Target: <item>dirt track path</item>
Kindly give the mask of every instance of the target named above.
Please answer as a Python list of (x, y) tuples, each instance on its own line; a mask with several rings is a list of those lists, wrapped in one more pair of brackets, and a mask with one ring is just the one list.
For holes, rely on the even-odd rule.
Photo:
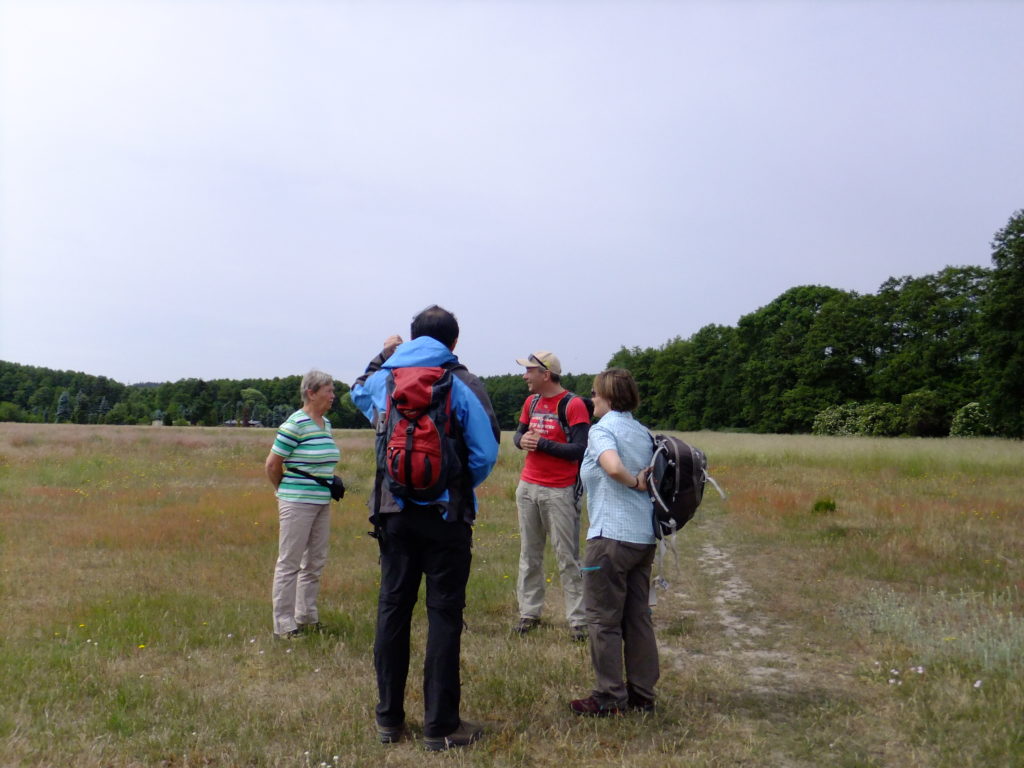
[[(753, 690), (765, 693), (784, 693), (797, 683), (799, 660), (795, 649), (786, 647), (791, 627), (766, 611), (771, 606), (754, 589), (745, 576), (746, 568), (739, 567), (734, 556), (722, 541), (723, 522), (719, 519), (701, 528), (700, 538), (704, 540), (696, 550), (695, 566), (688, 552), (680, 551), (678, 572), (672, 553), (666, 553), (662, 572), (670, 582), (659, 598), (659, 606), (655, 609), (656, 621), (663, 627), (677, 621), (680, 615), (689, 617), (697, 628), (697, 646), (687, 649), (685, 636), (661, 643), (660, 650), (666, 659), (681, 663), (688, 657), (708, 655), (728, 662), (733, 669), (749, 680)], [(705, 640), (717, 648), (702, 648)]]
[[(830, 721), (839, 712), (861, 710), (870, 694), (856, 670), (865, 661), (850, 654), (849, 643), (834, 644), (820, 620), (821, 608), (800, 608), (799, 581), (781, 573), (786, 568), (767, 553), (754, 553), (746, 546), (730, 542), (727, 518), (717, 517), (681, 534), (689, 538), (679, 543), (679, 568), (671, 552), (666, 555), (661, 572), (669, 582), (654, 607), (663, 677), (678, 680), (682, 699), (674, 704), (685, 712), (708, 719), (705, 728), (726, 729), (758, 750), (770, 746), (767, 753), (733, 755), (735, 764), (801, 768), (831, 764), (827, 752), (833, 740), (850, 738), (848, 729)], [(885, 763), (884, 736), (868, 734), (856, 749), (869, 764)]]

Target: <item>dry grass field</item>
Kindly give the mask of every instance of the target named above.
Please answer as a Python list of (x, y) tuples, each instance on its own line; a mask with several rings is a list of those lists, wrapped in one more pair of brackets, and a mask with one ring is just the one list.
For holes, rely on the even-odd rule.
[[(333, 511), (331, 549), (321, 601), (327, 633), (288, 643), (271, 637), (269, 595), (277, 542), (276, 506), (261, 466), (273, 436), (270, 430), (1, 424), (0, 433), (0, 763), (4, 766), (414, 766), (442, 764), (481, 766), (941, 766), (975, 768), (1024, 766), (1024, 443), (996, 440), (897, 440), (708, 434), (688, 436), (710, 454), (713, 473), (730, 496), (723, 503), (713, 491), (663, 563), (656, 617), (662, 666), (657, 713), (595, 721), (573, 717), (567, 701), (590, 691), (588, 651), (568, 640), (553, 561), (545, 627), (525, 638), (511, 636), (518, 546), (514, 494), (521, 458), (505, 437), (499, 466), (481, 490), (463, 656), (464, 714), (489, 724), (487, 739), (462, 752), (430, 756), (418, 741), (383, 747), (374, 740), (372, 642), (377, 582), (376, 544), (367, 535), (365, 500), (373, 474), (370, 432), (336, 432), (349, 494)], [(414, 733), (421, 735), (422, 606), (414, 626), (414, 661), (407, 698)]]

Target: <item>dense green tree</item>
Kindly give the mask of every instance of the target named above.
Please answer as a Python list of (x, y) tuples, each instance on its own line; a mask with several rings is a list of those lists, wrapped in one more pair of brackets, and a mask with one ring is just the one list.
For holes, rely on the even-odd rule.
[(260, 409), (266, 404), (267, 400), (265, 394), (254, 387), (247, 387), (240, 390), (239, 394), (240, 412), (240, 425), (245, 426), (249, 426), (252, 421), (258, 421), (258, 414)]
[[(683, 430), (712, 429), (744, 426), (742, 419), (741, 370), (743, 359), (741, 354), (737, 328), (708, 324), (691, 337), (685, 367), (671, 373), (677, 378), (677, 382), (671, 417), (665, 426)], [(671, 380), (666, 380), (662, 386), (668, 386)]]
[(70, 421), (72, 413), (70, 396), (68, 391), (64, 390), (59, 397), (57, 405), (55, 421), (59, 423)]
[(988, 292), (983, 303), (980, 322), (982, 342), (981, 376), (986, 408), (991, 419), (991, 425), (997, 433), (1020, 438), (1024, 437), (1024, 210), (1019, 210), (1011, 218), (1005, 227), (996, 233), (992, 246), (993, 271)]
[(952, 414), (965, 403), (976, 398), (980, 387), (980, 310), (991, 276), (989, 270), (979, 267), (948, 267), (937, 274), (916, 278), (889, 279), (879, 290), (878, 300), (886, 334), (880, 347), (879, 360), (871, 380), (872, 396), (886, 401), (897, 402), (907, 393), (923, 390), (933, 393), (940, 420), (946, 422), (942, 434), (947, 434)]
[(825, 397), (801, 381), (801, 371), (808, 365), (805, 357), (806, 339), (827, 301), (844, 293), (836, 289), (822, 286), (801, 286), (787, 291), (765, 307), (741, 318), (739, 322), (739, 336), (744, 358), (741, 390), (743, 399), (742, 416), (745, 423), (758, 432), (806, 432), (810, 430), (814, 415), (825, 405), (830, 404)]

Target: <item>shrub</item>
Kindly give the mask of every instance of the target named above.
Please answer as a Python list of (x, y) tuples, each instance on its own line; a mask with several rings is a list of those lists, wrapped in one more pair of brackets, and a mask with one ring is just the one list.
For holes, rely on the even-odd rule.
[(30, 414), (26, 413), (22, 408), (13, 402), (5, 401), (0, 402), (0, 421), (23, 422), (32, 421)]
[(818, 413), (812, 424), (812, 434), (838, 436), (856, 434), (855, 424), (857, 416), (857, 406), (853, 404), (831, 406)]
[(972, 437), (988, 435), (992, 433), (989, 415), (979, 402), (970, 402), (958, 409), (954, 415), (949, 433), (951, 437)]
[(880, 437), (898, 436), (905, 431), (905, 421), (899, 407), (890, 403), (867, 403), (857, 407), (856, 434)]
[(833, 498), (828, 496), (826, 496), (817, 498), (812, 507), (812, 512), (816, 514), (822, 514), (831, 513), (836, 511), (836, 504)]
[(863, 404), (848, 404), (830, 407), (822, 411), (815, 417), (812, 429), (812, 434), (837, 436), (852, 435), (883, 436), (894, 436), (904, 433), (906, 425), (902, 412), (899, 407), (889, 403), (867, 403)]

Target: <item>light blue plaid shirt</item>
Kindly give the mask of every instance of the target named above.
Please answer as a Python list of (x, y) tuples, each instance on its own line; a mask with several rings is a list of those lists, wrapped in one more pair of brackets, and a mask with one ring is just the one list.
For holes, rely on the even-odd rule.
[(588, 539), (600, 537), (638, 544), (655, 544), (652, 503), (647, 493), (631, 489), (613, 479), (603, 470), (598, 462), (600, 455), (607, 450), (615, 450), (629, 472), (636, 474), (649, 464), (653, 454), (653, 442), (647, 429), (626, 412), (610, 411), (590, 428), (587, 448), (581, 466), (581, 476), (586, 490), (589, 522)]

